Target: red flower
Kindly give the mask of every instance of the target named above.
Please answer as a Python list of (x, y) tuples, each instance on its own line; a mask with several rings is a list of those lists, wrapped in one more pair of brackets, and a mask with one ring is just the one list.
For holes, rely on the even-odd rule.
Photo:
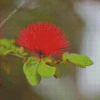
[(38, 53), (40, 55), (58, 55), (56, 54), (60, 55), (65, 52), (67, 46), (68, 48), (69, 44), (70, 46), (69, 41), (66, 40), (66, 37), (62, 30), (58, 27), (57, 28), (54, 24), (53, 26), (51, 22), (49, 25), (46, 21), (46, 23), (42, 23), (40, 22), (36, 24), (30, 24), (29, 27), (28, 25), (26, 29), (21, 30), (19, 36), (18, 34), (18, 38), (16, 42), (21, 45), (27, 48), (35, 53)]

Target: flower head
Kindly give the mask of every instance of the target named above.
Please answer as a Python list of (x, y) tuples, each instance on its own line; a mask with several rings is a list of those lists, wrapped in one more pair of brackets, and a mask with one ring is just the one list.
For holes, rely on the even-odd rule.
[(68, 43), (70, 42), (66, 40), (66, 37), (62, 30), (58, 27), (57, 27), (51, 23), (50, 24), (46, 23), (48, 22), (44, 23), (39, 22), (39, 23), (32, 24), (28, 25), (26, 29), (23, 29), (21, 30), (19, 36), (18, 34), (18, 38), (16, 42), (21, 45), (27, 48), (35, 53), (38, 53), (40, 55), (58, 55), (56, 54), (60, 55), (65, 52), (66, 52), (66, 48), (71, 44)]

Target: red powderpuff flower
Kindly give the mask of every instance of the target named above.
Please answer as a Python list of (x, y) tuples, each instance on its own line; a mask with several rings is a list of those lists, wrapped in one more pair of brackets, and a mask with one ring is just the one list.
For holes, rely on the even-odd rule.
[(69, 45), (69, 41), (66, 40), (66, 37), (62, 30), (58, 27), (57, 28), (54, 24), (53, 26), (51, 22), (49, 25), (46, 21), (46, 23), (42, 23), (41, 22), (33, 24), (28, 25), (26, 29), (23, 29), (21, 30), (19, 36), (18, 34), (18, 38), (16, 42), (21, 45), (27, 48), (35, 53), (38, 53), (40, 55), (45, 55), (43, 56), (50, 55), (58, 55), (56, 54), (60, 55), (64, 53), (65, 51), (66, 53), (66, 49), (70, 44)]

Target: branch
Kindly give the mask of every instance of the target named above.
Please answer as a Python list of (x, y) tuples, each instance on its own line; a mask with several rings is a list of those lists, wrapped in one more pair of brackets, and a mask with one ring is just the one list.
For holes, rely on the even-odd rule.
[(11, 53), (7, 53), (10, 55), (19, 57), (25, 59), (26, 57), (15, 54)]

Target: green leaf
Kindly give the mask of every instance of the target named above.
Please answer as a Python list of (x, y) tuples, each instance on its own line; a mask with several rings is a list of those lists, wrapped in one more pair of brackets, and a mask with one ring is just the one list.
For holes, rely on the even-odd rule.
[(10, 48), (11, 46), (12, 43), (13, 45), (12, 41), (11, 41), (7, 39), (1, 39), (0, 42), (0, 46), (5, 46), (6, 48)]
[(41, 62), (48, 63), (46, 62), (51, 62), (53, 61), (49, 58), (50, 56), (51, 55), (47, 56), (41, 59)]
[(19, 54), (23, 56), (25, 56), (29, 54), (26, 52), (24, 52), (24, 47), (20, 47), (18, 50)]
[(17, 54), (23, 56), (25, 56), (29, 54), (25, 52), (24, 53), (24, 49), (25, 48), (21, 47), (20, 48), (15, 45), (14, 46), (15, 40), (13, 39), (9, 39), (11, 40), (5, 39), (0, 39), (0, 46), (6, 48), (6, 50), (11, 50), (12, 53)]
[(63, 60), (66, 61), (67, 61), (78, 66), (82, 68), (86, 68), (85, 67), (93, 64), (93, 61), (88, 57), (84, 55), (79, 55), (74, 53), (68, 54), (69, 53), (64, 53), (62, 57)]
[(35, 85), (39, 84), (41, 80), (41, 76), (37, 73), (37, 69), (39, 64), (39, 61), (35, 60), (38, 58), (35, 59), (35, 57), (29, 57), (26, 63), (24, 64), (23, 69), (25, 74), (28, 81), (31, 85)]
[(20, 55), (24, 56), (29, 55), (27, 54), (29, 53), (25, 52)]
[(76, 56), (74, 55), (78, 55), (74, 53), (68, 54), (70, 53), (64, 53), (62, 57), (63, 61), (65, 61), (71, 57)]
[(0, 47), (0, 55), (6, 55), (10, 52), (13, 50), (8, 50), (3, 47)]
[(38, 73), (43, 77), (47, 78), (53, 76), (55, 74), (56, 68), (54, 67), (52, 67), (48, 65), (43, 62), (41, 62), (38, 67)]
[(34, 56), (30, 57), (29, 57), (27, 61), (30, 62), (32, 61), (39, 62), (40, 60), (38, 57)]
[(11, 50), (13, 52), (17, 54), (18, 53), (18, 49), (17, 48), (14, 44), (14, 42), (13, 44), (14, 40), (2, 39), (0, 39), (0, 46), (6, 48), (7, 50)]
[(60, 68), (56, 65), (54, 66), (56, 69), (54, 76), (57, 78), (61, 78), (62, 74), (62, 72)]
[(24, 52), (24, 48), (22, 47), (20, 47), (19, 50), (19, 54), (22, 54)]

